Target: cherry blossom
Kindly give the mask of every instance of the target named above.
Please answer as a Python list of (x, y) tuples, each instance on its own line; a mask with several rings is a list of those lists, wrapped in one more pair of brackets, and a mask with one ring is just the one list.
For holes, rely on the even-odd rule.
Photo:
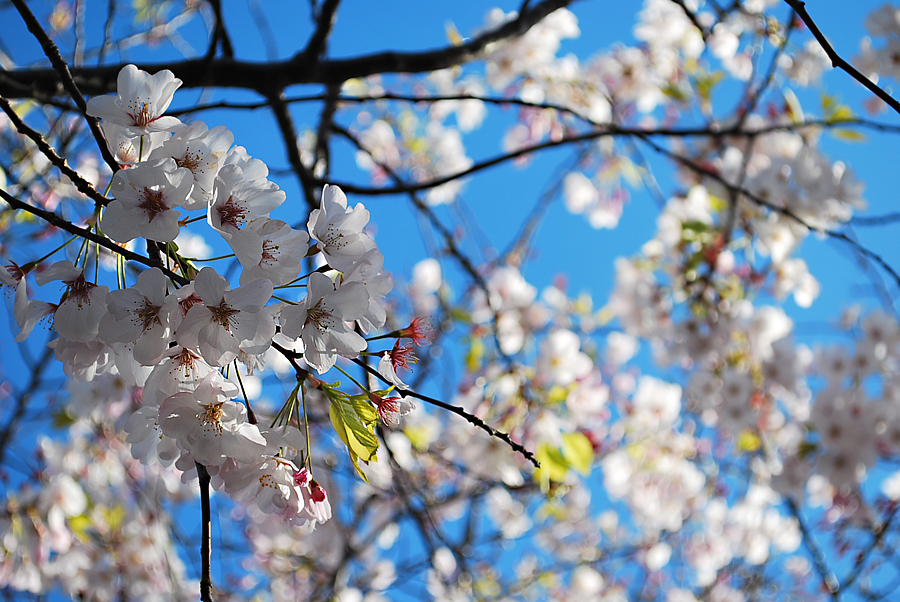
[(190, 170), (178, 167), (173, 160), (167, 159), (159, 163), (140, 163), (131, 169), (117, 171), (111, 186), (116, 199), (111, 202), (104, 213), (102, 224), (105, 232), (112, 238), (120, 242), (126, 242), (138, 237), (164, 242), (173, 242), (181, 230), (178, 221), (181, 214), (174, 208), (186, 205), (193, 183)]
[(316, 272), (309, 277), (306, 298), (301, 304), (287, 306), (281, 313), (282, 333), (289, 338), (301, 338), (304, 346), (304, 360), (321, 374), (327, 371), (335, 364), (338, 355), (354, 358), (367, 347), (366, 341), (347, 324), (361, 318), (368, 308), (369, 298), (365, 285), (354, 281), (337, 288), (328, 276)]
[(272, 282), (265, 278), (257, 279), (240, 288), (231, 290), (229, 283), (212, 268), (206, 267), (201, 270), (194, 282), (194, 290), (203, 302), (192, 306), (177, 329), (176, 337), (180, 345), (199, 350), (203, 358), (213, 365), (224, 365), (232, 361), (241, 348), (250, 353), (263, 351), (268, 347), (275, 332), (275, 324), (269, 315), (261, 310), (272, 295)]
[(100, 96), (91, 99), (88, 104), (88, 114), (127, 128), (131, 135), (138, 136), (151, 132), (172, 130), (182, 123), (177, 118), (163, 115), (171, 102), (175, 91), (183, 82), (176, 78), (170, 70), (163, 70), (152, 75), (139, 69), (133, 65), (126, 65), (118, 74), (118, 92), (116, 97)]

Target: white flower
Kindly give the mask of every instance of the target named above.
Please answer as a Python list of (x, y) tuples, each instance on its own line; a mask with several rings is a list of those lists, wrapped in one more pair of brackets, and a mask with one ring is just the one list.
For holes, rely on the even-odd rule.
[(560, 329), (554, 331), (545, 339), (541, 342), (541, 351), (536, 364), (536, 370), (551, 382), (561, 386), (566, 386), (589, 374), (593, 366), (591, 359), (580, 350), (580, 340), (577, 334), (568, 330)]
[(141, 272), (134, 287), (113, 291), (107, 295), (108, 312), (101, 321), (99, 330), (101, 339), (109, 343), (134, 343), (134, 359), (144, 366), (152, 366), (157, 364), (166, 350), (172, 333), (173, 314), (178, 311), (176, 296), (166, 296), (166, 278), (157, 267)]
[(194, 291), (203, 301), (192, 306), (177, 330), (176, 335), (179, 344), (194, 349), (198, 349), (205, 360), (213, 365), (223, 366), (233, 360), (242, 348), (249, 353), (260, 353), (267, 349), (275, 332), (274, 321), (268, 313), (261, 311), (273, 293), (272, 282), (264, 278), (258, 279), (232, 291), (227, 281), (212, 268), (204, 267), (194, 280)]
[(42, 286), (48, 282), (59, 280), (66, 284), (67, 289), (54, 313), (54, 329), (63, 337), (71, 341), (85, 343), (94, 341), (98, 333), (99, 323), (106, 311), (106, 298), (109, 287), (94, 284), (85, 280), (82, 270), (77, 269), (70, 261), (66, 260), (55, 263), (43, 272), (36, 274), (35, 279), (38, 285)]
[(125, 167), (129, 167), (150, 156), (153, 150), (160, 146), (168, 136), (168, 132), (151, 132), (136, 136), (131, 129), (105, 120), (100, 126), (106, 137), (108, 146), (119, 164)]
[(321, 197), (320, 208), (313, 210), (310, 214), (307, 227), (311, 237), (318, 241), (316, 246), (324, 255), (329, 266), (341, 271), (349, 271), (364, 254), (374, 247), (374, 241), (362, 231), (369, 220), (369, 213), (361, 203), (352, 209), (348, 209), (346, 196), (338, 187), (326, 184)]
[(367, 347), (366, 341), (346, 323), (362, 318), (368, 308), (369, 296), (364, 285), (354, 281), (336, 289), (330, 278), (320, 273), (314, 273), (309, 277), (307, 298), (299, 304), (290, 306), (281, 311), (282, 333), (289, 338), (301, 338), (305, 347), (304, 360), (321, 374), (325, 372), (335, 364), (338, 355), (354, 358)]
[[(209, 205), (207, 219), (209, 224), (220, 233), (235, 248), (235, 243), (231, 240), (234, 234), (244, 228), (246, 223), (258, 217), (266, 217), (274, 209), (283, 203), (286, 197), (276, 184), (264, 179), (249, 179), (247, 173), (237, 165), (224, 165), (215, 180), (213, 201)], [(255, 242), (249, 245), (251, 250), (259, 246)]]
[(182, 124), (177, 118), (162, 116), (172, 101), (174, 92), (183, 82), (175, 77), (171, 71), (164, 70), (152, 75), (132, 65), (125, 65), (118, 74), (117, 87), (117, 97), (101, 96), (90, 99), (87, 105), (87, 114), (128, 128), (132, 136), (139, 136), (151, 132), (171, 130)]
[[(276, 286), (287, 284), (297, 277), (301, 268), (301, 262), (308, 250), (309, 235), (304, 231), (293, 229), (283, 221), (261, 217), (251, 221), (244, 229), (233, 233), (232, 246), (243, 268), (240, 279), (242, 285), (256, 278), (268, 278)], [(248, 236), (246, 241), (240, 240)]]
[(266, 450), (266, 441), (256, 426), (247, 422), (245, 405), (230, 401), (223, 387), (227, 385), (215, 371), (204, 378), (194, 393), (178, 393), (167, 398), (161, 405), (159, 411), (159, 423), (164, 434), (175, 439), (179, 446), (190, 454), (194, 460), (206, 466), (219, 465), (230, 459), (245, 463), (257, 461)]
[(180, 128), (173, 133), (172, 138), (164, 142), (150, 154), (149, 159), (153, 160), (169, 158), (173, 159), (180, 168), (186, 168), (193, 174), (194, 184), (189, 200), (184, 206), (187, 210), (205, 209), (212, 198), (215, 179), (224, 162), (227, 153), (233, 142), (233, 133), (223, 126), (217, 126), (209, 130), (204, 122), (198, 121)]
[(143, 402), (147, 404), (158, 405), (166, 398), (178, 392), (193, 392), (206, 375), (215, 369), (202, 359), (195, 351), (179, 346), (171, 347), (165, 354), (163, 361), (156, 366), (147, 378), (143, 390)]
[(139, 237), (162, 242), (172, 242), (178, 236), (180, 212), (174, 208), (184, 206), (192, 189), (193, 179), (190, 170), (178, 168), (172, 158), (160, 161), (140, 163), (130, 169), (119, 170), (113, 178), (112, 189), (115, 199), (106, 208), (101, 223), (104, 233), (117, 242), (126, 242)]
[(358, 282), (365, 286), (369, 299), (366, 314), (356, 321), (364, 334), (368, 334), (373, 329), (381, 328), (386, 323), (386, 312), (383, 300), (393, 287), (393, 279), (390, 273), (386, 273), (383, 268), (384, 256), (376, 249), (370, 249), (356, 264), (351, 271), (344, 273), (343, 279), (344, 285), (350, 282)]
[(234, 500), (243, 502), (254, 501), (263, 513), (280, 515), (287, 519), (298, 516), (305, 507), (305, 499), (295, 481), (294, 476), (298, 468), (291, 462), (283, 458), (273, 456), (236, 469), (230, 470), (224, 474), (225, 490)]

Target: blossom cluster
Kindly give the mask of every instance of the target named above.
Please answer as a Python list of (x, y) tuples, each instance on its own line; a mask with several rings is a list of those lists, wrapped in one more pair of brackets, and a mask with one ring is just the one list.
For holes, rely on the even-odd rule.
[[(364, 231), (370, 215), (362, 204), (350, 208), (340, 188), (326, 186), (303, 231), (270, 216), (286, 196), (269, 178), (266, 165), (233, 143), (233, 135), (221, 125), (210, 129), (202, 122), (187, 124), (164, 114), (181, 82), (168, 70), (151, 75), (128, 64), (119, 74), (117, 95), (90, 99), (88, 113), (102, 119), (102, 128), (120, 165), (109, 187), (114, 198), (103, 210), (96, 231), (122, 244), (141, 238), (158, 253), (161, 265), (140, 272), (131, 286), (123, 286), (130, 274), (119, 266), (117, 290), (99, 283), (100, 272), (90, 278), (85, 252), (36, 272), (34, 281), (41, 286), (61, 282), (63, 294), (54, 302), (31, 299), (25, 277), (36, 266), (12, 267), (0, 274), (4, 283), (16, 289), (15, 313), (22, 341), (42, 318), (49, 316), (58, 337), (50, 343), (66, 374), (87, 382), (109, 373), (142, 390), (140, 407), (125, 421), (134, 456), (144, 462), (177, 467), (188, 479), (200, 464), (213, 476), (213, 484), (236, 500), (255, 503), (262, 511), (311, 528), (331, 518), (331, 507), (323, 487), (312, 477), (308, 449), (298, 466), (293, 457), (303, 446), (299, 428), (262, 428), (249, 410), (249, 398), (240, 403), (241, 385), (234, 380), (239, 363), (249, 372), (266, 364), (265, 354), (276, 340), (319, 375), (333, 367), (339, 357), (355, 358), (368, 347), (363, 335), (386, 324), (384, 299), (394, 284), (374, 240)], [(227, 244), (240, 264), (240, 287), (235, 288), (211, 266), (196, 270), (189, 258), (180, 257), (174, 242), (189, 224), (202, 219)], [(273, 296), (278, 289), (288, 290), (305, 286), (306, 296), (296, 302)], [(298, 279), (304, 257), (320, 256), (320, 269)], [(401, 384), (389, 359), (380, 368)], [(395, 353), (394, 362), (403, 362), (403, 353)]]

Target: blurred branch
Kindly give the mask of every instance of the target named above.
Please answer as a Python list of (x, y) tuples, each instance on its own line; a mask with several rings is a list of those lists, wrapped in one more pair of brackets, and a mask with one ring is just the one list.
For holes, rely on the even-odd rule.
[(276, 93), (271, 96), (269, 102), (283, 139), (288, 160), (301, 185), (310, 211), (318, 207), (315, 195), (315, 190), (322, 185), (315, 180), (313, 175), (303, 164), (299, 149), (297, 132), (288, 106), (285, 102), (282, 93)]
[(0, 108), (9, 118), (19, 133), (26, 136), (33, 141), (43, 155), (67, 177), (71, 180), (78, 191), (90, 198), (99, 206), (105, 206), (110, 200), (101, 194), (88, 182), (82, 178), (78, 172), (68, 166), (65, 159), (58, 155), (54, 149), (46, 142), (42, 135), (24, 123), (15, 112), (7, 99), (0, 97)]
[(316, 26), (315, 30), (302, 54), (309, 61), (316, 62), (326, 51), (328, 37), (329, 37), (336, 19), (336, 14), (340, 0), (325, 0), (320, 8), (316, 17)]
[(49, 363), (50, 359), (54, 357), (54, 348), (46, 347), (38, 362), (30, 368), (31, 372), (30, 381), (23, 391), (17, 396), (11, 416), (0, 433), (0, 464), (4, 462), (5, 455), (19, 422), (24, 414), (29, 401), (41, 385), (43, 380), (43, 373)]
[[(274, 62), (257, 62), (239, 61), (226, 57), (208, 61), (204, 58), (137, 65), (151, 74), (166, 68), (172, 71), (184, 82), (182, 88), (225, 87), (255, 90), (268, 97), (272, 90), (281, 90), (294, 84), (340, 84), (349, 79), (384, 73), (420, 73), (438, 70), (478, 59), (490, 45), (519, 37), (549, 14), (570, 4), (573, 0), (545, 0), (525, 11), (518, 17), (493, 30), (480, 34), (468, 42), (457, 46), (452, 45), (435, 50), (415, 52), (382, 52), (345, 59), (310, 62), (302, 51), (289, 60)], [(24, 69), (12, 71), (0, 71), (0, 94), (9, 98), (33, 97), (38, 95), (55, 96), (62, 93), (56, 72), (52, 69)], [(124, 64), (72, 69), (69, 79), (85, 93), (92, 96), (114, 92), (119, 71)], [(24, 0), (12, 0), (19, 5)]]
[(831, 595), (834, 600), (840, 600), (840, 586), (835, 576), (828, 567), (826, 558), (822, 550), (812, 535), (802, 516), (798, 507), (792, 499), (786, 498), (785, 502), (791, 514), (797, 522), (801, 532), (804, 543), (812, 557), (813, 563), (822, 581), (824, 587)]
[(221, 7), (221, 0), (209, 0), (209, 3), (212, 8), (214, 15), (215, 23), (209, 47), (206, 56), (206, 60), (211, 60), (215, 57), (216, 47), (221, 46), (223, 54), (227, 58), (233, 58), (234, 52), (230, 38), (226, 30)]
[[(98, 118), (87, 115), (87, 104), (66, 63), (61, 56), (58, 47), (54, 44), (23, 0), (12, 0), (12, 2), (24, 20), (29, 31), (41, 45), (53, 68), (49, 71), (56, 87), (56, 80), (60, 81), (79, 109), (90, 128), (97, 142), (98, 148), (103, 158), (114, 172), (120, 168), (112, 155), (108, 147), (105, 135), (100, 128)], [(0, 96), (9, 96), (1, 91)]]

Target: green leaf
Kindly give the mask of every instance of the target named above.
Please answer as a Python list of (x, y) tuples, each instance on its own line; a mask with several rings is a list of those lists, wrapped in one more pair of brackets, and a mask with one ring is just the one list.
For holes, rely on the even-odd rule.
[(546, 492), (549, 491), (550, 481), (554, 481), (559, 482), (563, 480), (568, 472), (569, 464), (563, 455), (561, 451), (546, 443), (542, 443), (539, 447), (535, 455), (538, 461), (541, 465), (541, 468), (535, 471), (535, 480), (540, 482), (542, 491)]
[(329, 413), (335, 430), (347, 448), (351, 461), (362, 479), (367, 482), (367, 478), (359, 466), (359, 461), (366, 463), (377, 460), (376, 456), (379, 445), (378, 439), (374, 433), (374, 426), (378, 418), (377, 412), (365, 395), (349, 396), (336, 388), (340, 383), (333, 385), (323, 384), (322, 389), (330, 401)]
[(837, 138), (852, 142), (866, 142), (866, 136), (862, 133), (854, 130), (846, 129), (836, 129), (832, 131), (832, 135)]
[(594, 456), (593, 446), (589, 438), (584, 434), (580, 432), (573, 432), (562, 436), (563, 441), (561, 450), (563, 457), (571, 468), (583, 475), (587, 475), (590, 471)]
[(465, 356), (466, 366), (469, 372), (477, 372), (480, 367), (485, 354), (486, 349), (482, 339), (479, 337), (473, 337), (469, 339), (469, 348)]
[(850, 107), (840, 103), (839, 97), (823, 93), (822, 98), (822, 109), (824, 118), (826, 122), (834, 122), (845, 121), (855, 119), (855, 115)]

